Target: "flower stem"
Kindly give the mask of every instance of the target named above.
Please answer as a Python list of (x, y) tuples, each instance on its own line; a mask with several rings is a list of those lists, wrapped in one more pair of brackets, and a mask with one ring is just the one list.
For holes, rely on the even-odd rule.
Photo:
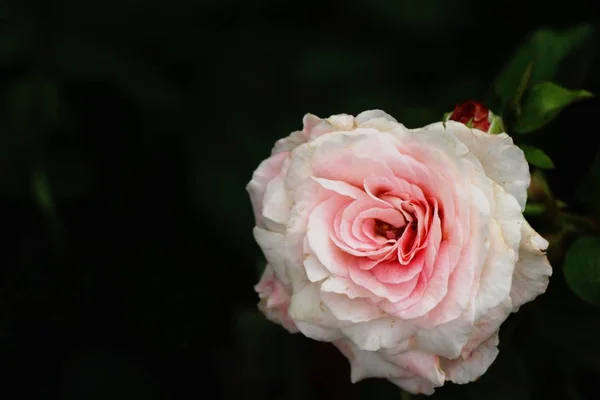
[(401, 398), (401, 400), (411, 400), (412, 398), (412, 394), (406, 391), (402, 391)]

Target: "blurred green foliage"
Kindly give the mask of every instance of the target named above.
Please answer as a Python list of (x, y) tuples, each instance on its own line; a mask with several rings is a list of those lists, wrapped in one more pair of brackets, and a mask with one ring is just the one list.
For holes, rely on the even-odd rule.
[[(267, 156), (274, 141), (301, 127), (301, 118), (307, 111), (322, 116), (381, 108), (411, 128), (431, 123), (465, 99), (483, 100), (514, 126), (536, 103), (537, 84), (548, 80), (570, 91), (600, 92), (597, 53), (597, 12), (593, 1), (574, 0), (560, 7), (528, 7), (520, 2), (497, 3), (495, 11), (475, 0), (280, 2), (187, 1), (79, 0), (0, 2), (0, 197), (4, 232), (0, 281), (0, 371), (5, 381), (0, 398), (18, 390), (21, 398), (59, 399), (122, 398), (194, 398), (213, 392), (217, 398), (294, 399), (398, 399), (401, 390), (381, 379), (350, 383), (348, 362), (331, 346), (288, 333), (263, 318), (255, 308), (256, 260), (261, 256), (252, 236), (253, 216), (244, 187), (259, 162)], [(473, 385), (444, 387), (432, 398), (596, 399), (597, 393), (600, 320), (597, 309), (573, 295), (566, 284), (586, 277), (586, 258), (574, 249), (581, 261), (566, 260), (566, 278), (559, 272), (565, 251), (575, 239), (572, 230), (556, 233), (557, 218), (550, 218), (551, 204), (546, 202), (531, 222), (550, 239), (555, 272), (548, 293), (511, 317), (501, 332), (501, 354), (488, 373)], [(529, 162), (542, 168), (555, 164), (547, 176), (553, 199), (563, 199), (574, 214), (597, 215), (600, 206), (598, 135), (594, 134), (599, 104), (596, 98), (569, 106), (548, 125), (533, 124), (536, 132), (514, 138), (519, 145), (542, 150)], [(582, 221), (570, 219), (570, 227), (580, 227)]]
[(567, 283), (572, 290), (583, 299), (597, 305), (600, 305), (600, 238), (584, 236), (577, 239), (571, 246), (565, 256), (564, 272)]
[(523, 151), (526, 159), (528, 163), (532, 166), (544, 169), (553, 169), (554, 165), (552, 161), (549, 156), (540, 149), (536, 147), (528, 145), (521, 144), (520, 147)]
[[(588, 54), (584, 59), (579, 53), (581, 49), (585, 49), (589, 54), (591, 45), (595, 45), (595, 27), (589, 24), (583, 24), (563, 30), (554, 30), (542, 28), (532, 32), (516, 51), (495, 83), (495, 94), (499, 97), (498, 113), (505, 113), (510, 106), (518, 89), (524, 71), (531, 68), (527, 73), (530, 86), (546, 81), (551, 81), (561, 83), (564, 78), (571, 85), (577, 85), (572, 78), (580, 79), (580, 85), (582, 76), (573, 77), (573, 71), (566, 68), (575, 65), (581, 70), (587, 70), (591, 61)], [(576, 59), (571, 63), (566, 62), (570, 60)]]
[(569, 90), (550, 82), (541, 82), (532, 87), (524, 101), (523, 107), (513, 128), (516, 133), (528, 133), (539, 129), (550, 122), (567, 106), (578, 100), (587, 99), (593, 96), (591, 93), (585, 90)]

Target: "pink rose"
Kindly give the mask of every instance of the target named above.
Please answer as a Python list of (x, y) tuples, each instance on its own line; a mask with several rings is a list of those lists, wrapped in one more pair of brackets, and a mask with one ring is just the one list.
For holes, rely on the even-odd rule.
[(269, 264), (257, 289), (261, 295), (261, 310), (271, 319), (316, 340), (333, 342), (352, 363), (352, 382), (369, 377), (385, 377), (409, 392), (430, 394), (447, 380), (462, 384), (476, 379), (485, 372), (497, 355), (498, 329), (509, 314), (545, 291), (552, 271), (544, 252), (549, 243), (532, 229), (522, 216), (531, 175), (523, 153), (506, 133), (492, 135), (451, 120), (409, 130), (386, 113), (375, 109), (353, 116), (339, 114), (323, 120), (309, 114), (304, 119), (304, 129), (277, 142), (270, 158), (261, 163), (247, 187), (256, 217), (255, 237)]

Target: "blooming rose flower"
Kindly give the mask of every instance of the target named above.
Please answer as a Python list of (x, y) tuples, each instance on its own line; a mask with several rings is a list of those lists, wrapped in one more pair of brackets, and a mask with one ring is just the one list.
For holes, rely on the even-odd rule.
[(430, 394), (445, 382), (467, 383), (481, 376), (497, 356), (498, 329), (507, 316), (545, 291), (552, 271), (544, 252), (549, 243), (533, 230), (522, 214), (531, 177), (523, 153), (505, 133), (493, 135), (454, 121), (435, 123), (419, 129), (408, 129), (384, 112), (373, 109), (357, 115), (334, 115), (324, 120), (309, 114), (304, 117), (304, 128), (277, 142), (270, 157), (261, 163), (247, 186), (256, 218), (255, 237), (269, 264), (256, 290), (261, 294), (260, 309), (272, 320), (313, 339), (331, 342), (351, 361), (352, 382), (369, 377), (385, 377), (409, 392)]

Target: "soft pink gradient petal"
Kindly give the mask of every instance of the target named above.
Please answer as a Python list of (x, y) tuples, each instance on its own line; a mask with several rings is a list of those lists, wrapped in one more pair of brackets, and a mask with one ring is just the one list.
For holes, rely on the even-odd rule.
[(395, 241), (389, 240), (369, 243), (359, 239), (361, 231), (358, 227), (370, 220), (378, 219), (396, 227), (403, 227), (405, 224), (405, 220), (400, 212), (388, 206), (383, 205), (371, 199), (366, 198), (354, 201), (345, 207), (339, 209), (333, 222), (335, 235), (333, 239), (339, 247), (348, 253), (357, 256), (372, 256), (389, 252), (391, 249), (384, 250), (386, 243), (391, 247)]
[(287, 221), (289, 218), (293, 204), (284, 187), (284, 175), (281, 173), (269, 182), (266, 188), (263, 200), (263, 207), (262, 214), (267, 228), (274, 230), (283, 230)]
[(366, 197), (366, 193), (360, 189), (345, 182), (337, 180), (332, 180), (321, 178), (314, 177), (313, 179), (326, 189), (330, 190), (337, 193), (354, 199), (358, 199)]
[(403, 265), (395, 261), (382, 262), (374, 266), (371, 271), (376, 279), (382, 283), (397, 284), (403, 283), (414, 279), (422, 271), (425, 259), (425, 253), (420, 253), (407, 265)]
[(337, 276), (344, 277), (348, 277), (348, 265), (355, 263), (355, 259), (350, 255), (340, 250), (330, 238), (333, 230), (333, 221), (336, 210), (347, 205), (349, 202), (348, 198), (341, 196), (333, 196), (316, 207), (310, 216), (307, 228), (307, 237), (310, 248), (321, 263), (333, 274)]
[(399, 302), (410, 297), (414, 292), (419, 280), (419, 276), (405, 282), (397, 284), (385, 284), (379, 281), (370, 271), (366, 271), (355, 267), (349, 268), (349, 276), (352, 281), (358, 285), (370, 291), (384, 300), (381, 304), (392, 302)]
[(403, 319), (411, 319), (423, 316), (430, 311), (445, 297), (448, 292), (448, 282), (450, 270), (449, 259), (449, 248), (445, 242), (440, 245), (436, 259), (433, 273), (431, 277), (427, 282), (426, 289), (419, 295), (419, 301), (412, 304), (407, 308), (402, 307), (406, 305), (399, 302), (391, 305), (383, 304), (387, 311)]
[(393, 177), (392, 171), (386, 163), (378, 157), (379, 149), (387, 144), (377, 131), (365, 129), (357, 129), (351, 132), (345, 132), (320, 138), (323, 142), (314, 152), (312, 160), (312, 167), (314, 176), (327, 179), (344, 181), (356, 187), (362, 187), (364, 181), (367, 176), (373, 175), (381, 177)]
[(444, 373), (441, 369), (438, 357), (415, 350), (408, 351), (397, 356), (388, 356), (381, 352), (364, 351), (359, 349), (351, 341), (337, 341), (336, 346), (341, 349), (342, 353), (347, 356), (351, 364), (351, 381), (354, 383), (366, 378), (387, 378), (405, 390), (415, 394), (432, 394), (435, 388), (443, 385), (445, 378)]
[(288, 155), (287, 153), (279, 153), (263, 161), (255, 171), (253, 174), (252, 179), (248, 184), (246, 188), (249, 194), (255, 216), (256, 226), (264, 228), (265, 227), (264, 218), (262, 214), (263, 206), (263, 200), (267, 186), (281, 171), (284, 162)]
[(311, 134), (312, 129), (322, 121), (319, 117), (311, 114), (306, 114), (303, 119), (303, 130), (294, 132), (287, 137), (281, 139), (276, 142), (272, 150), (272, 155), (283, 152), (288, 152), (292, 151), (297, 147), (305, 143), (315, 136)]
[(270, 320), (282, 326), (291, 333), (295, 333), (299, 331), (295, 323), (288, 315), (288, 309), (290, 302), (290, 295), (286, 289), (279, 281), (275, 275), (270, 265), (267, 265), (258, 284), (255, 287), (255, 291), (258, 293), (260, 300), (258, 307), (263, 314)]

